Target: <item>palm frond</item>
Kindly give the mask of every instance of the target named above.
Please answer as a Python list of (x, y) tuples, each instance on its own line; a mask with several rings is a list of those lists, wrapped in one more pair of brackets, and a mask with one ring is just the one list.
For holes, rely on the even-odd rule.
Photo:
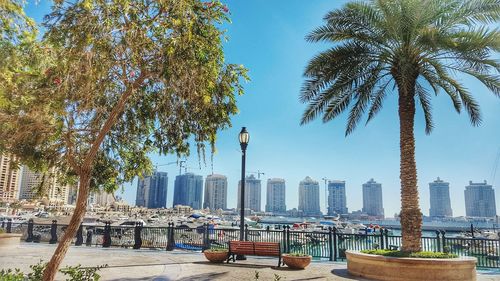
[(430, 99), (430, 95), (428, 91), (418, 83), (416, 85), (415, 91), (424, 113), (425, 123), (425, 132), (429, 135), (432, 131), (434, 127), (432, 116), (432, 111), (431, 113), (432, 108)]
[(369, 110), (368, 117), (366, 123), (367, 124), (373, 119), (383, 106), (383, 101), (387, 94), (387, 90), (386, 89), (388, 85), (392, 82), (392, 79), (388, 79), (385, 83), (381, 85), (373, 95), (371, 106)]

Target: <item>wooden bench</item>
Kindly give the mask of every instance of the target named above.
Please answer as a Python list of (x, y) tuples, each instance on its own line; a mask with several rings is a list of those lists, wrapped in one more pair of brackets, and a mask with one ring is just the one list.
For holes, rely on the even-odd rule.
[(266, 242), (237, 241), (229, 241), (229, 256), (227, 260), (227, 264), (231, 259), (235, 262), (236, 255), (248, 255), (261, 256), (278, 257), (279, 261), (278, 262), (278, 267), (280, 267), (282, 263), (281, 260), (281, 250), (280, 243)]

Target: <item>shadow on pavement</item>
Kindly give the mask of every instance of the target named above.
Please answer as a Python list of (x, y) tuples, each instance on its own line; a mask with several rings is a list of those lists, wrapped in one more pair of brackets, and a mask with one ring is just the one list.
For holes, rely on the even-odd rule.
[(196, 264), (214, 266), (218, 266), (233, 267), (252, 268), (272, 268), (272, 266), (268, 265), (249, 264), (247, 263), (213, 263), (206, 261), (200, 261), (198, 262), (192, 262), (192, 264)]
[[(190, 277), (186, 277), (179, 279), (177, 280), (179, 281), (203, 281), (218, 280), (216, 279), (222, 277), (228, 273), (229, 272), (223, 272), (221, 273), (207, 273), (189, 276)], [(161, 281), (159, 280), (153, 279), (155, 280), (153, 281)]]
[(354, 276), (349, 273), (347, 269), (335, 269), (331, 271), (332, 274), (336, 276), (341, 277), (347, 280), (356, 280), (360, 281), (367, 280), (369, 279), (362, 279), (364, 278)]
[(171, 281), (171, 279), (165, 278), (158, 278), (154, 276), (149, 276), (151, 277), (132, 278), (126, 278), (112, 279), (108, 281), (148, 281), (152, 280), (157, 281)]

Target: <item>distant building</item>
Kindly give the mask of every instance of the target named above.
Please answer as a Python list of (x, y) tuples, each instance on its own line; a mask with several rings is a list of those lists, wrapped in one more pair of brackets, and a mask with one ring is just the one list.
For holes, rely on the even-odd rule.
[[(55, 168), (50, 169), (45, 175), (42, 173), (32, 171), (27, 166), (23, 166), (19, 198), (27, 200), (40, 199), (47, 202), (46, 203), (53, 206), (69, 204), (69, 197), (71, 185), (67, 184), (61, 184), (57, 178), (57, 173)], [(36, 191), (38, 187), (43, 192), (37, 196)]]
[(115, 201), (115, 196), (111, 193), (109, 193), (104, 191), (100, 191), (95, 194), (95, 204), (96, 204), (102, 207), (107, 207), (112, 206)]
[[(249, 209), (255, 212), (261, 212), (261, 179), (256, 179), (254, 175), (246, 176), (245, 183), (245, 198), (244, 196), (245, 209)], [(241, 196), (241, 179), (238, 185), (238, 196), (237, 209), (240, 210)]]
[(19, 184), (20, 172), (18, 168), (12, 165), (13, 158), (10, 156), (2, 154), (0, 158), (0, 202), (11, 202), (17, 200), (19, 195)]
[(174, 191), (173, 206), (180, 205), (189, 206), (196, 210), (202, 209), (203, 179), (201, 175), (196, 175), (192, 173), (184, 173), (186, 174), (176, 176), (174, 187)]
[(363, 197), (363, 207), (362, 212), (363, 212), (370, 216), (380, 217), (383, 218), (384, 216), (384, 212), (382, 194), (382, 185), (373, 180), (375, 179), (370, 179), (369, 181), (362, 185)]
[(346, 196), (345, 181), (331, 180), (333, 181), (328, 181), (328, 215), (332, 215), (347, 214), (348, 210), (346, 203)]
[(29, 167), (24, 166), (22, 170), (22, 174), (20, 188), (20, 192), (19, 199), (31, 200), (37, 198), (33, 189), (38, 187), (41, 183), (42, 179), (42, 174), (33, 171), (28, 168)]
[(152, 175), (144, 177), (143, 179), (139, 178), (138, 183), (136, 197), (136, 206), (140, 207), (153, 208), (165, 208), (167, 200), (168, 180), (168, 173), (162, 172), (154, 171)]
[(277, 214), (281, 214), (286, 213), (286, 199), (285, 180), (278, 178), (274, 178), (272, 179), (268, 179), (267, 184), (266, 203), (265, 212), (271, 212)]
[(494, 190), (491, 184), (489, 186), (485, 180), (484, 183), (474, 183), (470, 181), (464, 192), (465, 197), (466, 217), (496, 217), (496, 206)]
[(213, 175), (208, 175), (205, 181), (205, 187), (203, 208), (208, 208), (211, 210), (216, 210), (220, 209), (224, 210), (227, 209), (227, 177), (222, 175), (212, 174)]
[(320, 207), (319, 188), (319, 183), (307, 176), (304, 180), (300, 182), (299, 187), (299, 203), (298, 210), (302, 212), (303, 216), (317, 216), (321, 215)]
[(68, 192), (68, 198), (67, 203), (70, 205), (75, 205), (76, 203), (78, 192), (78, 184), (77, 184), (69, 187)]
[(450, 198), (449, 187), (449, 183), (442, 180), (438, 177), (434, 182), (429, 183), (430, 198), (430, 202), (429, 217), (452, 217), (452, 211)]

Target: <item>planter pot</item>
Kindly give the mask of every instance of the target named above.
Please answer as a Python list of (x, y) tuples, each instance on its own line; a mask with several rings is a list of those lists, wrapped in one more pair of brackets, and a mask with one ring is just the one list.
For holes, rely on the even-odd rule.
[(21, 234), (13, 233), (3, 233), (1, 234), (0, 235), (0, 248), (4, 248), (15, 247), (19, 245), (20, 244)]
[(229, 252), (220, 252), (206, 250), (205, 252), (204, 250), (204, 254), (206, 258), (206, 259), (213, 263), (221, 263), (227, 260)]
[(293, 256), (284, 254), (283, 256), (282, 254), (283, 261), (287, 266), (293, 269), (303, 269), (308, 266), (311, 262), (312, 257), (310, 256)]
[(406, 258), (390, 257), (346, 251), (347, 261), (347, 267), (350, 274), (353, 275), (375, 280), (400, 281), (434, 280), (447, 281), (476, 281), (476, 259), (471, 257), (464, 257), (449, 259)]

